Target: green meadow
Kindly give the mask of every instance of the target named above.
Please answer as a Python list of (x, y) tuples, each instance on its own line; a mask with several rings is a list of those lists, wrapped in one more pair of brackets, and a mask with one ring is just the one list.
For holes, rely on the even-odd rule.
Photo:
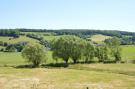
[[(27, 63), (26, 59), (23, 58), (20, 52), (0, 52), (0, 89), (134, 89), (135, 87), (135, 66), (134, 62), (135, 58), (134, 52), (135, 54), (135, 46), (131, 45), (124, 45), (126, 46), (121, 46), (122, 50), (122, 60), (126, 61), (128, 63), (106, 64), (101, 63), (81, 64), (74, 64), (76, 65), (70, 64), (65, 67), (61, 66), (61, 67), (52, 66), (49, 64), (55, 64), (56, 62), (52, 57), (52, 52), (50, 51), (47, 52), (47, 59), (48, 59), (44, 64), (44, 65), (39, 68), (19, 67), (20, 66), (28, 65), (32, 63)], [(12, 39), (8, 39), (12, 37), (0, 37), (0, 41), (3, 41), (8, 42), (13, 44), (18, 42), (25, 41), (34, 42), (38, 42), (37, 40), (23, 36), (19, 37), (21, 38)], [(41, 33), (45, 40), (51, 41), (55, 39), (57, 39), (62, 36), (55, 36), (49, 35), (51, 36), (46, 36)], [(107, 38), (109, 37), (97, 36), (101, 39), (100, 40), (96, 40), (96, 38), (91, 38), (94, 40), (98, 42), (100, 41), (101, 42)], [(64, 63), (64, 61), (60, 60), (56, 63)], [(4, 46), (0, 46), (1, 49)]]
[[(134, 89), (135, 87), (135, 64), (128, 63), (122, 64), (98, 64), (100, 63), (94, 64), (79, 64), (73, 65), (71, 64), (67, 67), (54, 67), (44, 66), (41, 68), (18, 68), (15, 66), (25, 65), (28, 63), (22, 58), (21, 53), (0, 53), (0, 85), (2, 89), (42, 89), (46, 88), (55, 89), (88, 89), (86, 88), (93, 89)], [(56, 62), (52, 60), (51, 56), (51, 52), (48, 52), (48, 55), (50, 55), (46, 64), (50, 63), (54, 63)]]
[(122, 48), (122, 59), (125, 60), (129, 61), (127, 60), (131, 61), (135, 60), (135, 45), (128, 45), (120, 47)]
[(0, 36), (0, 41), (6, 42), (12, 44), (18, 43), (21, 42), (39, 42), (36, 40), (25, 36), (21, 36), (18, 38), (8, 37)]

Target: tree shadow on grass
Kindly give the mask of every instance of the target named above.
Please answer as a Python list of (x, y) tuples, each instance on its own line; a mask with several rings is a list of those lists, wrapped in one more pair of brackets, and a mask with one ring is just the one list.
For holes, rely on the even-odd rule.
[(48, 64), (43, 64), (38, 67), (36, 67), (32, 65), (22, 65), (14, 66), (14, 68), (31, 68), (29, 69), (36, 68), (65, 68), (69, 66), (69, 64), (63, 63), (50, 63)]
[(38, 67), (36, 67), (32, 65), (20, 65), (13, 67), (16, 68), (65, 68), (69, 67), (69, 65), (82, 64), (92, 64), (97, 62), (86, 62), (88, 63), (84, 62), (78, 62), (76, 63), (70, 62), (68, 63), (55, 63), (43, 64)]
[(132, 60), (132, 63), (135, 64), (135, 60)]
[(15, 66), (14, 68), (36, 68), (32, 65), (17, 65), (19, 66)]
[(69, 63), (48, 63), (50, 64), (45, 64), (41, 65), (41, 67), (48, 68), (55, 68), (53, 67), (57, 68), (62, 67), (60, 68), (65, 68), (69, 66)]
[(92, 61), (94, 62), (90, 62), (86, 63), (84, 62), (80, 62), (72, 63), (74, 62), (62, 63), (53, 63), (45, 64), (41, 65), (41, 67), (48, 68), (65, 68), (69, 67), (69, 65), (82, 64), (92, 64), (97, 62)]

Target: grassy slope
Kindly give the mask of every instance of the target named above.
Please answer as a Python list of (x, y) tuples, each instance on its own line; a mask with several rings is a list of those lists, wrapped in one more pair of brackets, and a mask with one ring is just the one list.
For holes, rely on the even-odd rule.
[(52, 41), (52, 40), (60, 38), (62, 35), (58, 36), (55, 36), (54, 33), (44, 32), (21, 32), (24, 34), (35, 34), (39, 35), (48, 41)]
[(36, 40), (25, 36), (21, 36), (18, 38), (6, 37), (5, 37), (0, 36), (0, 41), (7, 42), (12, 44), (20, 42), (39, 42)]
[[(49, 89), (47, 88), (54, 89), (86, 89), (86, 87), (89, 87), (89, 89), (134, 89), (135, 87), (135, 65), (133, 64), (86, 64), (82, 65), (78, 64), (79, 65), (72, 65), (68, 67), (70, 68), (55, 68), (51, 69), (47, 68), (39, 68), (33, 69), (21, 68), (17, 69), (12, 67), (0, 67), (0, 87), (3, 89), (45, 89), (43, 88)], [(0, 66), (4, 66), (9, 65), (14, 66), (27, 64), (23, 58), (22, 58), (20, 53), (0, 53)], [(134, 59), (135, 55), (134, 57), (135, 50), (134, 52), (135, 46), (123, 46), (122, 55), (123, 55), (125, 59), (123, 60), (130, 60)], [(51, 53), (52, 52), (48, 52), (48, 59), (47, 63), (51, 63), (55, 61), (52, 60)], [(44, 36), (45, 38), (49, 40), (53, 40), (54, 38), (58, 38), (55, 36)], [(24, 40), (25, 39), (26, 40), (27, 38), (19, 39), (17, 40), (19, 41), (11, 41), (12, 43)], [(8, 42), (10, 38), (6, 38)], [(4, 37), (4, 41), (6, 41)], [(34, 39), (29, 40), (30, 41)]]
[(128, 45), (126, 46), (122, 46), (122, 59), (125, 60), (135, 60), (135, 46), (133, 45)]
[(48, 32), (21, 32), (21, 33), (26, 35), (28, 34), (32, 34), (45, 35), (54, 35), (56, 33)]
[(102, 35), (98, 34), (100, 35), (94, 35), (90, 38), (88, 39), (90, 39), (94, 42), (98, 42), (96, 43), (100, 42), (104, 41), (104, 40), (112, 37), (108, 36)]

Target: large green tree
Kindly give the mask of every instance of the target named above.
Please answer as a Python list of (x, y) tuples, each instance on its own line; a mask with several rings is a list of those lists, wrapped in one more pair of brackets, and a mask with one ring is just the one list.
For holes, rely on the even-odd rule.
[(51, 47), (53, 51), (53, 57), (56, 61), (58, 58), (62, 58), (65, 62), (66, 63), (68, 63), (68, 61), (70, 57), (70, 41), (71, 37), (69, 36), (64, 36), (58, 39), (59, 40), (54, 40), (52, 43)]
[(121, 47), (120, 46), (121, 42), (119, 38), (115, 37), (109, 39), (107, 39), (109, 40), (105, 42), (108, 46), (110, 48), (111, 54), (115, 59), (115, 62), (117, 62), (121, 61)]
[(70, 39), (70, 45), (71, 51), (70, 56), (72, 59), (75, 64), (81, 57), (82, 57), (85, 44), (85, 41), (82, 39), (78, 37), (74, 36), (73, 36), (71, 41)]
[(54, 59), (59, 58), (57, 57), (61, 58), (67, 63), (70, 57), (72, 59), (75, 64), (80, 57), (81, 57), (83, 48), (84, 47), (83, 40), (80, 38), (75, 36), (67, 35), (68, 36), (64, 36), (52, 42), (52, 46), (53, 54)]
[(88, 41), (89, 42), (85, 42), (87, 43), (85, 44), (83, 53), (85, 58), (85, 62), (88, 63), (86, 62), (92, 61), (93, 57), (94, 59), (95, 54), (95, 50), (94, 45), (93, 45)]
[(101, 45), (103, 46), (97, 46), (96, 48), (95, 55), (98, 59), (99, 62), (104, 62), (104, 61), (109, 59), (108, 55), (109, 55), (107, 46), (105, 45)]
[(26, 61), (33, 63), (34, 68), (35, 67), (38, 67), (40, 64), (46, 60), (46, 52), (47, 52), (45, 48), (41, 45), (38, 43), (28, 43), (24, 48), (22, 51), (22, 56), (26, 59), (28, 60)]

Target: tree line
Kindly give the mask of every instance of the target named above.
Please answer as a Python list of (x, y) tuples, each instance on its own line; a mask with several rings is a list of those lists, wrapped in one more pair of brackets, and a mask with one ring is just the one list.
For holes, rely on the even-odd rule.
[(53, 32), (57, 34), (58, 35), (74, 35), (82, 37), (84, 36), (91, 35), (100, 34), (110, 36), (122, 37), (122, 35), (131, 36), (135, 36), (135, 33), (133, 32), (120, 31), (116, 30), (103, 30), (89, 29), (60, 29), (56, 30), (46, 29), (19, 29), (19, 31), (24, 32)]
[[(69, 36), (64, 36), (58, 39), (51, 42), (51, 49), (49, 49), (53, 52), (52, 55), (53, 59), (57, 61), (56, 62), (61, 59), (67, 64), (69, 61), (70, 58), (73, 62), (74, 63), (82, 62), (84, 63), (88, 63), (92, 62), (94, 58), (97, 58), (98, 60), (98, 62), (108, 63), (109, 62), (115, 62), (113, 63), (120, 62), (121, 60), (121, 52), (120, 43), (119, 39), (115, 37), (110, 39), (111, 40), (106, 41), (104, 44), (100, 45), (95, 45), (90, 42), (91, 41), (87, 41), (79, 37), (75, 36), (67, 35)], [(29, 62), (32, 62), (35, 67), (40, 65), (41, 62), (42, 64), (43, 59), (46, 60), (47, 52), (46, 48), (44, 46), (37, 43), (35, 45), (35, 43), (33, 44), (27, 44), (22, 51), (22, 54), (24, 58), (28, 59)]]
[(28, 42), (21, 42), (13, 44), (11, 44), (7, 42), (0, 41), (0, 46), (2, 46), (6, 48), (1, 48), (0, 51), (5, 52), (21, 52), (24, 47)]
[(20, 31), (18, 30), (12, 29), (14, 30), (8, 29), (0, 29), (0, 36), (11, 36), (17, 38), (15, 37), (19, 37), (20, 33)]
[[(95, 45), (93, 44), (89, 41), (87, 41), (75, 36), (64, 36), (59, 39), (54, 41), (53, 42), (52, 44), (53, 58), (57, 60), (58, 58), (62, 58), (65, 62), (66, 64), (68, 61), (70, 57), (73, 61), (75, 63), (79, 62), (79, 60), (87, 63), (93, 61), (94, 56), (95, 57), (98, 58), (98, 62), (109, 62), (111, 61), (116, 62), (120, 62), (121, 60), (121, 54), (120, 41), (117, 37), (111, 38), (103, 44), (99, 44)], [(113, 56), (114, 60), (111, 59)]]

